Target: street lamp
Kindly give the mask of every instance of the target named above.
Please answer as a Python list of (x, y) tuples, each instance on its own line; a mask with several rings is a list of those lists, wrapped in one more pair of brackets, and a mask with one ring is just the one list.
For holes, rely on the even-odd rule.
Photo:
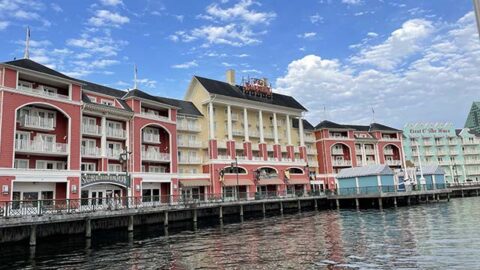
[(239, 179), (238, 164), (238, 160), (236, 156), (235, 158), (235, 162), (232, 162), (231, 165), (231, 172), (235, 166), (236, 178), (237, 183), (236, 188), (236, 193), (237, 201), (239, 198)]
[(124, 148), (124, 152), (119, 154), (119, 161), (122, 165), (125, 164), (125, 170), (127, 185), (129, 191), (131, 190), (130, 183), (131, 185), (130, 181), (128, 165), (129, 157), (129, 156), (133, 153)]

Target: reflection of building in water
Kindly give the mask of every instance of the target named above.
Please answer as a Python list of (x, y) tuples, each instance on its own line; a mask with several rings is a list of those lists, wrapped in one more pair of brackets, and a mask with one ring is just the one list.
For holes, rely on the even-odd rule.
[(326, 259), (333, 261), (337, 263), (344, 263), (345, 251), (343, 245), (343, 227), (341, 223), (341, 218), (339, 212), (327, 212), (324, 216), (325, 220), (324, 224), (325, 228), (322, 230), (326, 245)]

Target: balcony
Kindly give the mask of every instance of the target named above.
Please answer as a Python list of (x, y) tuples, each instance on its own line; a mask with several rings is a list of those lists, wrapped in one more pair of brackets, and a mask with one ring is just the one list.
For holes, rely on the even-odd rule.
[(273, 132), (266, 132), (268, 131), (264, 132), (264, 138), (269, 139), (273, 139), (274, 137), (274, 136)]
[(386, 164), (389, 166), (401, 166), (402, 164), (401, 160), (386, 160)]
[(385, 155), (393, 155), (393, 149), (385, 149), (384, 152)]
[(349, 139), (348, 136), (338, 135), (330, 134), (329, 137), (332, 138), (336, 139), (343, 140)]
[(198, 141), (192, 141), (184, 140), (186, 141), (180, 140), (182, 141), (178, 141), (178, 147), (195, 148), (202, 148), (202, 142)]
[(332, 154), (335, 155), (344, 155), (344, 151), (343, 149), (333, 148), (332, 150)]
[(95, 136), (101, 136), (101, 127), (97, 125), (82, 125), (82, 134), (90, 135)]
[(179, 164), (201, 164), (202, 162), (202, 158), (200, 157), (192, 156), (188, 157), (189, 156), (185, 157), (180, 157), (179, 160)]
[(82, 157), (90, 157), (97, 158), (101, 156), (101, 153), (100, 148), (96, 147), (81, 147), (81, 153)]
[(308, 155), (316, 155), (317, 153), (316, 149), (311, 148), (307, 148), (306, 151)]
[(264, 161), (263, 157), (254, 156), (253, 155), (252, 160), (257, 161)]
[(365, 164), (368, 165), (372, 165), (376, 164), (376, 161), (374, 160), (367, 160)]
[(159, 152), (155, 151), (143, 150), (142, 153), (142, 160), (147, 161), (167, 162), (171, 161), (170, 160), (170, 154), (168, 153)]
[(429, 151), (425, 151), (425, 155), (428, 156), (434, 156), (435, 155), (434, 152)]
[[(244, 130), (240, 129), (232, 129), (232, 135), (235, 136), (244, 136), (245, 132), (244, 134)], [(229, 131), (225, 132), (228, 133), (228, 132)]]
[(259, 133), (258, 131), (250, 130), (249, 131), (249, 136), (255, 138), (259, 138)]
[(382, 137), (382, 140), (385, 141), (399, 141), (399, 139), (398, 138), (390, 137)]
[(314, 143), (315, 141), (315, 137), (312, 135), (306, 135), (304, 139), (306, 141), (304, 142), (310, 143)]
[(160, 135), (158, 134), (147, 133), (143, 133), (143, 142), (146, 143), (151, 143), (156, 144), (160, 143)]
[(183, 131), (196, 132), (200, 132), (201, 130), (200, 125), (196, 123), (186, 122), (182, 121), (178, 121), (180, 122), (177, 122), (177, 130)]
[(63, 143), (54, 143), (37, 141), (27, 140), (20, 140), (16, 139), (15, 142), (15, 150), (19, 152), (31, 153), (46, 154), (67, 154), (68, 152), (67, 144)]
[(160, 121), (170, 121), (169, 117), (159, 115), (152, 112), (147, 112), (143, 111), (139, 114), (141, 115), (148, 118)]
[(268, 151), (273, 151), (273, 145), (266, 145), (267, 152)]
[(124, 150), (122, 149), (109, 149), (111, 148), (107, 149), (107, 157), (111, 159), (119, 159), (120, 154), (124, 152)]
[(447, 155), (448, 153), (447, 152), (443, 150), (439, 150), (438, 152), (437, 150), (437, 155)]
[(217, 158), (219, 160), (232, 160), (232, 158), (228, 155), (218, 155)]
[(373, 149), (365, 149), (365, 154), (368, 155), (375, 155), (375, 150)]
[(465, 159), (465, 164), (480, 164), (480, 160), (474, 159)]
[(352, 166), (352, 164), (351, 160), (333, 160), (332, 165), (335, 166)]
[(478, 140), (473, 139), (475, 140), (470, 140), (466, 139), (468, 140), (464, 140), (461, 142), (465, 145), (475, 145), (480, 144), (480, 141)]
[(122, 129), (112, 128), (107, 128), (107, 137), (121, 139), (125, 139), (126, 137), (126, 131)]
[(278, 161), (278, 159), (274, 157), (267, 157), (267, 161), (276, 162)]
[(475, 155), (479, 154), (479, 150), (475, 149), (466, 149), (463, 151), (464, 155)]
[(20, 85), (16, 87), (18, 90), (41, 96), (53, 98), (55, 99), (70, 100), (70, 97), (65, 95), (59, 94), (49, 91), (46, 90), (43, 85), (41, 85), (37, 88), (31, 88), (26, 86)]
[(24, 115), (20, 120), (20, 125), (23, 127), (32, 129), (49, 130), (51, 130), (50, 131), (55, 129), (55, 125), (54, 120), (53, 118), (47, 118), (38, 116)]

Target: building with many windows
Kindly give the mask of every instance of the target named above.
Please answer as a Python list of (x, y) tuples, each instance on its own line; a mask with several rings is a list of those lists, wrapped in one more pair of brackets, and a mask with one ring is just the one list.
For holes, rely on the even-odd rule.
[(480, 181), (480, 137), (475, 133), (466, 128), (462, 129), (455, 129), (451, 123), (411, 123), (404, 126), (404, 147), (406, 159), (411, 162), (417, 167), (432, 165), (439, 165), (445, 170), (445, 181), (448, 183), (462, 183), (468, 181)]
[(471, 129), (469, 130), (476, 133), (480, 133), (480, 102), (473, 102), (464, 127)]

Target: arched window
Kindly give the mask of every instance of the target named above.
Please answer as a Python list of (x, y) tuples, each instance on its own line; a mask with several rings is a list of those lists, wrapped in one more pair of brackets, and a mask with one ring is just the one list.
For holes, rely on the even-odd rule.
[(238, 169), (238, 174), (247, 174), (247, 173), (246, 169), (245, 169), (241, 167), (233, 167), (229, 166), (224, 168), (224, 173), (227, 174), (236, 174)]
[(301, 169), (296, 167), (291, 167), (293, 168), (289, 168), (288, 170), (290, 174), (302, 174), (305, 172)]

